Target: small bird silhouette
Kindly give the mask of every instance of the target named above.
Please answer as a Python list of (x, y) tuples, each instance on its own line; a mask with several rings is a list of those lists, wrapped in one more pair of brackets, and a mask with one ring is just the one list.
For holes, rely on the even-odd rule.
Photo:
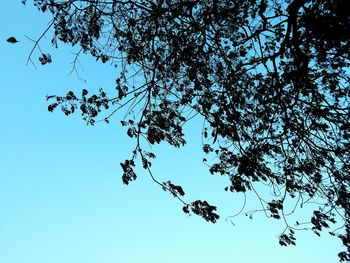
[(16, 44), (14, 43), (20, 42), (14, 37), (10, 37), (7, 39), (7, 43), (8, 42), (12, 44)]

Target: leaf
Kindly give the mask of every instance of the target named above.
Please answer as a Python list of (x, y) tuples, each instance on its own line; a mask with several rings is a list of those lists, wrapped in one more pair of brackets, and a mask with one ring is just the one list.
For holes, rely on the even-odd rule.
[(86, 89), (82, 89), (82, 96), (86, 96), (88, 94), (88, 90)]
[(214, 212), (217, 208), (214, 206), (209, 205), (206, 201), (196, 200), (190, 204), (192, 212), (202, 217), (207, 221), (212, 223), (216, 223), (219, 218), (219, 215)]
[(48, 111), (50, 112), (53, 112), (54, 110), (58, 105), (58, 103), (52, 103), (54, 104), (50, 104), (48, 107)]
[(14, 37), (9, 37), (6, 41), (12, 44), (14, 44), (18, 42), (20, 42)]
[(51, 55), (49, 54), (42, 54), (39, 58), (40, 63), (43, 65), (48, 64), (52, 62)]
[(189, 207), (190, 206), (186, 205), (182, 208), (184, 213), (189, 214), (190, 212)]
[(170, 182), (172, 181), (166, 181), (168, 182), (163, 182), (162, 186), (163, 185), (164, 186), (163, 189), (166, 190), (170, 191), (173, 195), (174, 197), (183, 196), (185, 195), (185, 193), (182, 188), (182, 187), (178, 185), (174, 185), (174, 184)]

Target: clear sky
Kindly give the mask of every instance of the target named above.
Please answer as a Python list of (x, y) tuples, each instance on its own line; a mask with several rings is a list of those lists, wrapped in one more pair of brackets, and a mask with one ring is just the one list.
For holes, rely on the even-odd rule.
[[(201, 165), (200, 122), (195, 121), (186, 128), (189, 143), (182, 150), (175, 150), (165, 145), (155, 148), (158, 157), (153, 166), (154, 174), (162, 181), (170, 180), (183, 186), (187, 193), (186, 201), (204, 199), (218, 206), (221, 219), (217, 224), (208, 223), (196, 216), (188, 216), (183, 213), (181, 204), (154, 184), (143, 170), (138, 170), (139, 179), (128, 186), (122, 184), (120, 163), (129, 157), (134, 143), (128, 139), (116, 116), (109, 125), (101, 123), (93, 127), (85, 125), (78, 114), (67, 118), (59, 111), (48, 113), (45, 95), (63, 94), (69, 90), (80, 91), (83, 87), (95, 92), (100, 87), (113, 90), (117, 70), (111, 66), (97, 63), (87, 57), (82, 57), (80, 75), (87, 83), (80, 81), (75, 74), (69, 74), (74, 50), (61, 44), (57, 51), (44, 43), (50, 41), (50, 33), (41, 45), (43, 52), (51, 52), (53, 64), (40, 66), (37, 51), (33, 57), (37, 69), (25, 62), (34, 43), (25, 37), (38, 38), (45, 29), (51, 17), (38, 12), (30, 0), (24, 7), (19, 0), (1, 1), (0, 5), (0, 165), (0, 263), (136, 263), (143, 262), (158, 263), (261, 262), (277, 263), (308, 262), (329, 263), (338, 261), (337, 254), (342, 248), (339, 239), (331, 237), (325, 232), (320, 238), (310, 232), (297, 233), (297, 247), (284, 247), (278, 246), (278, 236), (283, 230), (283, 223), (257, 214), (252, 221), (243, 215), (234, 219), (234, 226), (224, 219), (240, 210), (242, 195), (223, 192), (227, 182), (225, 178), (210, 175), (205, 166)], [(7, 43), (5, 39), (14, 35), (20, 42), (14, 45)]]

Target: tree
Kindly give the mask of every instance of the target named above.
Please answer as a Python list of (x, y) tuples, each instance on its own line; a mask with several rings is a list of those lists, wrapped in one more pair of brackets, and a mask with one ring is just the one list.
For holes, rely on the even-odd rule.
[[(57, 47), (58, 41), (80, 47), (79, 53), (88, 53), (102, 62), (121, 65), (122, 70), (116, 81), (116, 94), (108, 95), (101, 89), (98, 94), (91, 94), (84, 88), (80, 97), (71, 91), (64, 96), (47, 96), (51, 103), (47, 110), (52, 111), (58, 107), (67, 115), (79, 110), (88, 124), (94, 125), (96, 119), (101, 118), (108, 123), (112, 115), (126, 107), (127, 116), (120, 123), (127, 128), (127, 134), (137, 142), (130, 159), (121, 163), (123, 183), (128, 184), (137, 178), (134, 170), (136, 158), (140, 158), (143, 166), (154, 181), (181, 201), (184, 213), (194, 213), (213, 223), (217, 221), (216, 207), (201, 200), (187, 203), (183, 200), (184, 192), (181, 186), (168, 182), (161, 183), (153, 175), (150, 168), (154, 153), (146, 151), (148, 144), (158, 144), (164, 141), (175, 147), (182, 147), (185, 143), (182, 126), (191, 119), (189, 112), (202, 116), (205, 124), (202, 132), (204, 153), (209, 156), (202, 160), (208, 165), (210, 173), (226, 176), (230, 183), (224, 190), (234, 192), (255, 192), (262, 207), (247, 214), (263, 211), (271, 218), (284, 220), (286, 227), (279, 239), (281, 245), (295, 245), (295, 230), (310, 229), (318, 235), (337, 220), (340, 228), (329, 233), (340, 238), (346, 250), (338, 254), (341, 262), (350, 260), (350, 122), (349, 85), (350, 15), (346, 0), (296, 0), (292, 1), (272, 0), (211, 1), (181, 0), (33, 0), (39, 10), (53, 14), (52, 22), (35, 44), (35, 49), (44, 35), (53, 30), (52, 44)], [(309, 205), (314, 209), (309, 222), (289, 222), (286, 206), (293, 204), (292, 214), (300, 207)], [(51, 63), (50, 54), (41, 54), (40, 64)], [(142, 85), (132, 85), (132, 78), (142, 79)], [(271, 193), (269, 201), (262, 197), (261, 193)], [(129, 112), (138, 108), (139, 114), (133, 117)]]

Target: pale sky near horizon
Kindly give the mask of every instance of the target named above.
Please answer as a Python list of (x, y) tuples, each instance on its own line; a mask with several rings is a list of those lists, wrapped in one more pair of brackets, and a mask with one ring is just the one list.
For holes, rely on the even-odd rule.
[[(188, 143), (182, 150), (173, 149), (165, 144), (155, 147), (158, 156), (153, 165), (154, 173), (162, 181), (170, 180), (184, 187), (187, 201), (204, 199), (217, 206), (221, 219), (217, 224), (208, 223), (196, 216), (185, 215), (179, 202), (152, 182), (145, 171), (138, 169), (138, 180), (128, 186), (122, 185), (120, 162), (130, 157), (134, 142), (128, 139), (116, 115), (109, 125), (101, 123), (93, 127), (85, 125), (79, 114), (66, 118), (59, 110), (49, 114), (45, 95), (63, 94), (70, 90), (80, 91), (83, 87), (95, 92), (101, 87), (113, 90), (117, 70), (108, 64), (103, 65), (83, 55), (80, 74), (86, 83), (79, 80), (75, 74), (69, 74), (74, 56), (71, 48), (61, 43), (58, 51), (44, 43), (50, 41), (50, 33), (41, 45), (42, 51), (52, 53), (53, 64), (40, 66), (37, 51), (33, 57), (37, 70), (30, 64), (26, 65), (26, 61), (33, 44), (26, 36), (35, 39), (44, 31), (50, 17), (37, 11), (30, 0), (24, 7), (19, 0), (0, 2), (0, 81), (0, 121), (0, 263), (137, 263), (141, 262), (160, 263), (260, 262), (279, 263), (311, 262), (326, 263), (338, 262), (337, 254), (342, 249), (340, 240), (328, 235), (326, 231), (319, 238), (311, 232), (297, 232), (296, 247), (281, 247), (278, 243), (278, 236), (283, 230), (283, 223), (257, 214), (252, 221), (243, 215), (234, 218), (234, 226), (224, 219), (237, 212), (241, 208), (242, 196), (222, 191), (228, 182), (226, 178), (211, 176), (201, 161), (200, 122), (195, 120), (186, 128)], [(10, 36), (16, 37), (20, 42), (13, 45), (5, 41)]]

